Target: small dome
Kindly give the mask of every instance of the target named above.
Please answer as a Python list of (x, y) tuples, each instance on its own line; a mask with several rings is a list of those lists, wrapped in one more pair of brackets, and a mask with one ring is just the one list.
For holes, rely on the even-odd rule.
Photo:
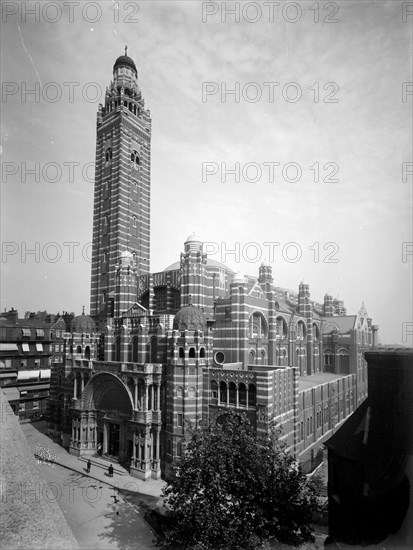
[(71, 321), (70, 328), (71, 332), (84, 333), (92, 333), (96, 332), (96, 327), (95, 323), (91, 317), (82, 313), (81, 315), (77, 316)]
[(130, 251), (126, 250), (121, 253), (121, 258), (133, 258), (133, 254)]
[(173, 323), (173, 329), (176, 330), (183, 331), (187, 330), (194, 331), (206, 331), (206, 317), (201, 309), (191, 304), (180, 309), (175, 316)]
[(269, 263), (265, 261), (263, 261), (260, 266), (260, 268), (269, 268), (271, 267)]
[(192, 234), (188, 236), (185, 242), (185, 243), (192, 242), (202, 242), (200, 238), (197, 234), (193, 233)]
[(242, 276), (239, 272), (235, 274), (232, 280), (232, 283), (241, 284), (245, 284), (245, 276)]
[(137, 70), (136, 66), (134, 62), (130, 57), (126, 55), (121, 55), (123, 56), (118, 57), (114, 65), (113, 70), (114, 72), (117, 68), (122, 67), (124, 67), (132, 69), (136, 74), (137, 76)]

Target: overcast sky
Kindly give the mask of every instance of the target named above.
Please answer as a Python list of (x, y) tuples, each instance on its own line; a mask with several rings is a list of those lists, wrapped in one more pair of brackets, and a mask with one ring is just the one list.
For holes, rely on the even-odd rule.
[[(349, 314), (356, 313), (363, 301), (374, 323), (379, 324), (381, 342), (412, 344), (412, 337), (403, 340), (402, 324), (412, 322), (412, 247), (406, 243), (412, 243), (412, 175), (402, 178), (402, 164), (412, 162), (411, 124), (413, 95), (402, 96), (403, 82), (412, 82), (412, 15), (403, 15), (403, 1), (294, 2), (269, 5), (241, 2), (239, 23), (229, 14), (225, 22), (220, 3), (183, 2), (106, 2), (81, 2), (89, 8), (81, 10), (75, 3), (65, 6), (58, 22), (55, 2), (36, 2), (43, 8), (38, 16), (25, 15), (21, 3), (3, 2), (1, 75), (3, 81), (2, 112), (2, 309), (14, 306), (23, 315), (26, 310), (73, 311), (89, 310), (90, 264), (93, 206), (93, 168), (83, 168), (94, 161), (97, 100), (111, 80), (114, 61), (123, 54), (125, 43), (138, 68), (140, 87), (152, 117), (151, 271), (159, 271), (178, 259), (186, 237), (194, 231), (207, 243), (211, 257), (244, 274), (256, 275), (263, 259), (271, 262), (276, 285), (296, 290), (303, 279), (310, 285), (311, 299), (322, 300), (326, 291), (343, 299)], [(229, 174), (223, 182), (222, 164), (232, 170), (239, 162), (240, 180)], [(39, 163), (40, 181), (32, 173), (25, 176), (23, 163), (32, 169)], [(239, 85), (240, 97), (223, 93)], [(55, 162), (63, 174), (55, 183)], [(38, 96), (26, 93), (37, 86)]]

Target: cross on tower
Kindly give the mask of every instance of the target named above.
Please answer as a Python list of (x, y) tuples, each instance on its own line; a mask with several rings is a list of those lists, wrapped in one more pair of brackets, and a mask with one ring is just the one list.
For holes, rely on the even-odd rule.
[(125, 46), (125, 56), (127, 56), (127, 48), (128, 48), (126, 44)]

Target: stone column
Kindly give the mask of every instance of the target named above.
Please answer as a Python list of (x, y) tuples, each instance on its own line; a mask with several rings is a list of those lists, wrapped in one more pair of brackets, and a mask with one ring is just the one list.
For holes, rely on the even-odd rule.
[(148, 384), (146, 380), (145, 381), (145, 395), (144, 399), (143, 410), (146, 411), (148, 410)]
[(74, 398), (77, 398), (77, 374), (75, 371), (74, 376)]
[(133, 440), (133, 447), (132, 445), (133, 451), (133, 456), (131, 457), (132, 463), (132, 464), (135, 468), (136, 464), (136, 435), (134, 432), (132, 436)]
[(134, 379), (134, 403), (135, 409), (138, 409), (138, 383), (137, 379)]
[(160, 395), (161, 386), (159, 382), (156, 386), (157, 400), (157, 410), (159, 411), (161, 410)]
[(84, 376), (85, 376), (83, 372), (81, 374), (81, 394), (83, 393), (84, 387), (84, 381), (85, 383)]
[(107, 454), (108, 450), (108, 426), (107, 422), (104, 422), (103, 431), (103, 454)]

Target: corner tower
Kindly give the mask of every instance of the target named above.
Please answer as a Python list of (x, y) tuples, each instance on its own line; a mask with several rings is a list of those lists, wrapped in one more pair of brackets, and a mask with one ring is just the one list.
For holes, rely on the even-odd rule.
[(125, 54), (117, 59), (113, 68), (113, 79), (106, 91), (104, 106), (100, 104), (97, 115), (97, 133), (92, 256), (91, 293), (90, 314), (97, 319), (106, 317), (110, 311), (115, 292), (117, 264), (122, 253), (127, 250), (133, 255), (137, 276), (149, 273), (150, 251), (150, 170), (151, 148), (151, 124), (150, 111), (145, 109), (145, 103), (138, 84), (138, 73), (134, 62), (128, 55), (125, 47)]

